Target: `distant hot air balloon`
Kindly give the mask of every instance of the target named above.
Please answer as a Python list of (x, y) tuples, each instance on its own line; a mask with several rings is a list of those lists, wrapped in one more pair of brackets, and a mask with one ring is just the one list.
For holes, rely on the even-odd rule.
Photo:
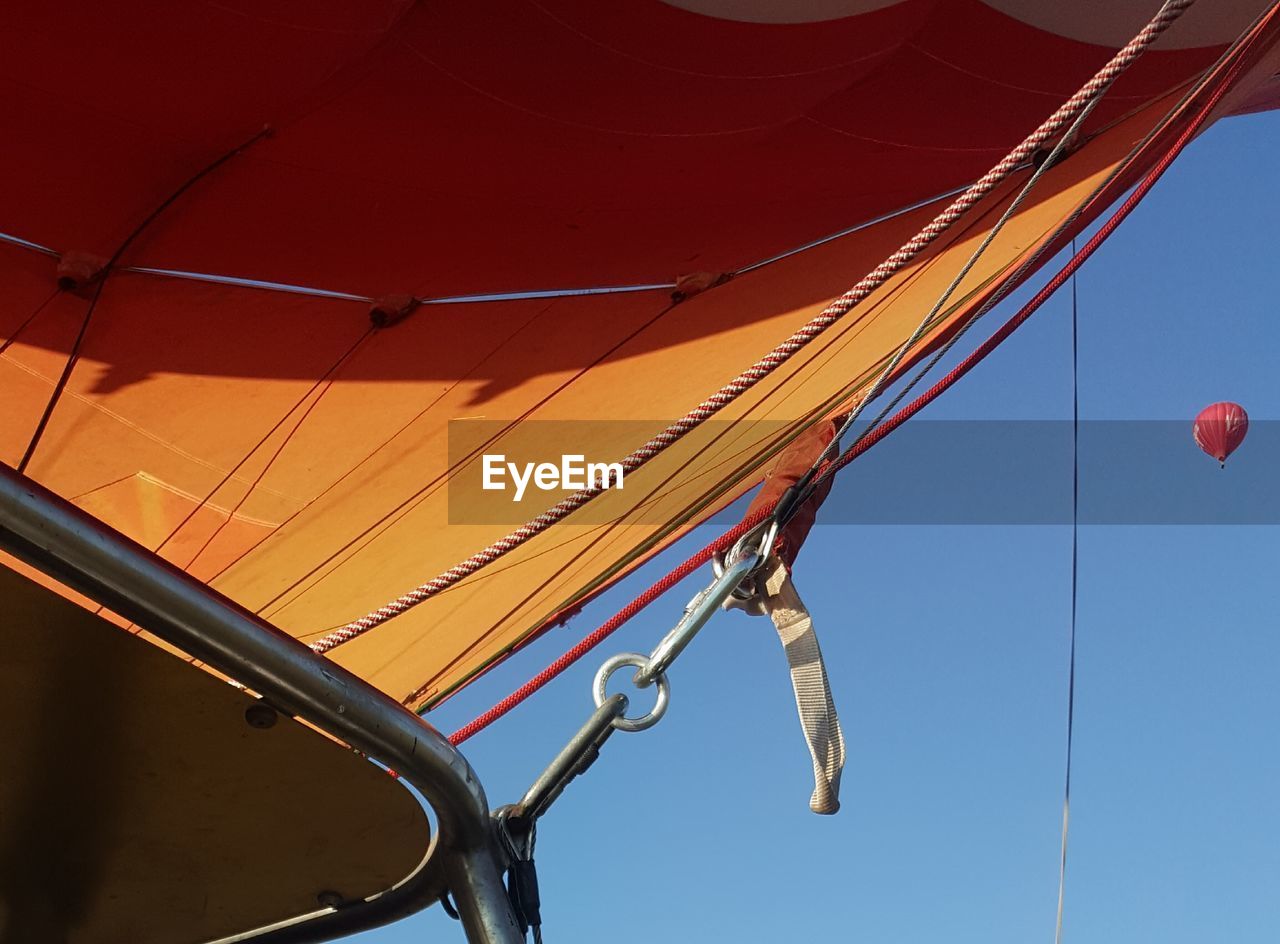
[(1226, 459), (1246, 438), (1249, 422), (1247, 413), (1243, 407), (1233, 402), (1218, 402), (1207, 407), (1198, 414), (1193, 425), (1193, 435), (1196, 443), (1205, 453), (1217, 459), (1224, 468)]

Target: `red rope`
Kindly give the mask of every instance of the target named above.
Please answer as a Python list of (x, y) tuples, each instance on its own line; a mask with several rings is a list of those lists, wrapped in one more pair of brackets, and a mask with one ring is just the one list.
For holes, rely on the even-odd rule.
[[(766, 355), (620, 462), (626, 473), (638, 469), (754, 387), (829, 328), (927, 248), (969, 210), (986, 197), (1081, 111), (1093, 98), (1107, 89), (1195, 0), (1167, 0), (1149, 23), (1083, 86), (1034, 131), (920, 231), (861, 280)], [(434, 578), (410, 590), (368, 614), (337, 629), (311, 644), (313, 650), (323, 654), (398, 616), (504, 556), (597, 497), (605, 489), (591, 488), (575, 492), (516, 530)]]
[[(1038, 293), (992, 335), (935, 384), (866, 435), (828, 467), (818, 478), (830, 477), (878, 443), (939, 396), (999, 346), (1061, 287), (1117, 228), (1158, 181), (1209, 116), (1241, 70), (1244, 61), (1241, 57), (1224, 73), (1212, 95), (1165, 154), (1157, 162), (1129, 196), (1096, 233)], [(494, 723), (570, 667), (666, 591), (709, 561), (716, 552), (726, 549), (772, 513), (772, 509), (762, 509), (700, 550), (645, 590), (611, 618), (518, 689), (451, 735), (449, 741), (457, 746)]]

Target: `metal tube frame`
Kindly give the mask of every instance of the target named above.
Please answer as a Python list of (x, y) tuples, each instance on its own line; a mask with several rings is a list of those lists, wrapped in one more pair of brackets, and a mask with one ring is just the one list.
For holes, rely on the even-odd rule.
[(455, 899), (468, 940), (474, 944), (519, 944), (523, 941), (502, 882), (501, 855), (494, 840), (485, 794), (470, 764), (437, 730), (371, 685), (28, 478), (0, 464), (0, 547), (255, 691), (276, 708), (311, 723), (398, 772), (426, 798), (437, 816), (438, 832), (424, 860), (410, 877), (374, 898), (247, 933), (236, 939), (266, 944), (298, 944), (328, 940), (393, 921), (434, 903), (446, 887)]

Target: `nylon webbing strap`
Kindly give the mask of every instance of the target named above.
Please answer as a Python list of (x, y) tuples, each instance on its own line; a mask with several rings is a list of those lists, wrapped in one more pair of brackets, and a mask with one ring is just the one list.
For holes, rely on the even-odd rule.
[(774, 556), (766, 566), (766, 576), (762, 582), (764, 591), (763, 608), (773, 621), (786, 655), (801, 726), (813, 763), (815, 786), (809, 806), (816, 813), (829, 815), (838, 811), (840, 779), (845, 760), (845, 746), (822, 655), (810, 614), (801, 599), (784, 564)]

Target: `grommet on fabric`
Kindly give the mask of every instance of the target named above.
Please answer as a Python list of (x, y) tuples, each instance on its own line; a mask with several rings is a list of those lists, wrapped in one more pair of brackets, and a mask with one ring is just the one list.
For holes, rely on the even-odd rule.
[(107, 265), (107, 259), (87, 252), (69, 251), (60, 256), (56, 272), (57, 284), (60, 290), (73, 292), (82, 291), (99, 281), (105, 273)]
[(384, 328), (392, 326), (405, 318), (420, 306), (420, 301), (415, 296), (406, 294), (392, 294), (383, 296), (376, 300), (371, 307), (369, 313), (370, 320), (375, 327)]

